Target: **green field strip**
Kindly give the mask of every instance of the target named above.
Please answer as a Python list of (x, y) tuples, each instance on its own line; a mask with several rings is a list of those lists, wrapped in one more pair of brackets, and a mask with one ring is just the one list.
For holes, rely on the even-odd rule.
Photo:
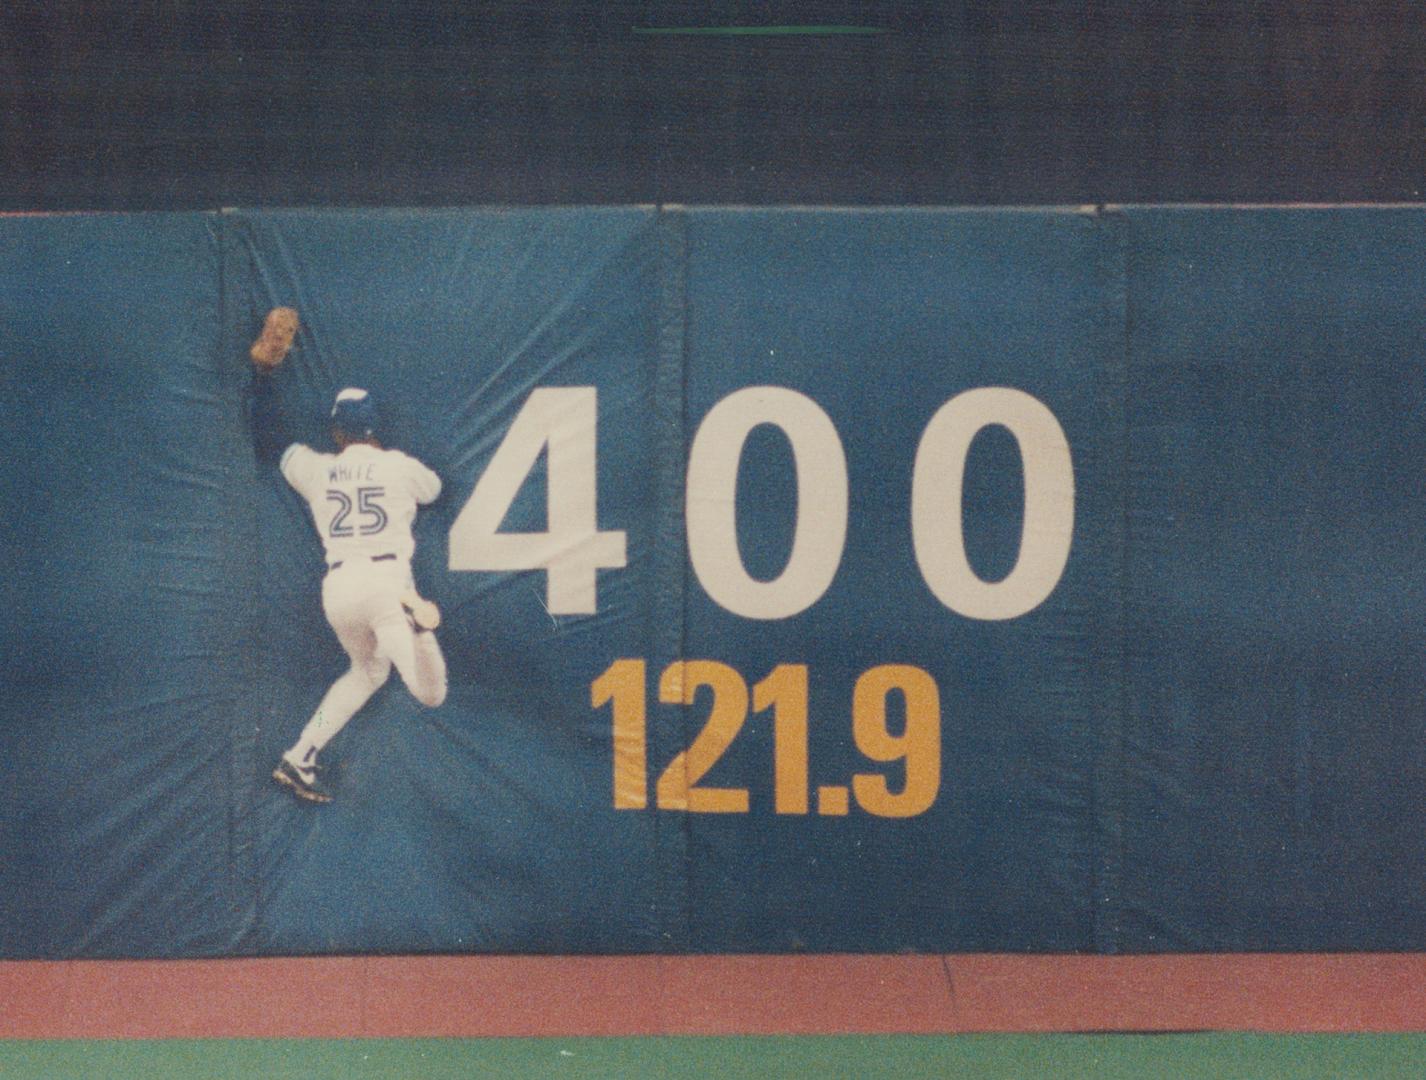
[(879, 35), (889, 33), (889, 29), (882, 27), (837, 25), (791, 25), (769, 26), (741, 25), (737, 26), (640, 27), (633, 28), (633, 34), (649, 36), (857, 36)]
[(292, 1080), (473, 1077), (688, 1078), (716, 1076), (723, 1080), (803, 1077), (817, 1075), (880, 1078), (974, 1077), (978, 1078), (1081, 1077), (1088, 1078), (1173, 1077), (1177, 1080), (1240, 1078), (1398, 1078), (1420, 1076), (1426, 1059), (1426, 1034), (1279, 1035), (1214, 1033), (1170, 1035), (793, 1036), (602, 1038), (191, 1040), (19, 1040), (0, 1043), (0, 1076), (7, 1080), (103, 1076), (112, 1080), (211, 1077)]

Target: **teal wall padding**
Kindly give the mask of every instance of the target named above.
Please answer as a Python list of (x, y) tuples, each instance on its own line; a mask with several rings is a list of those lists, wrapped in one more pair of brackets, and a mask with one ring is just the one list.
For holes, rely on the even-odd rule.
[[(1406, 950), (1426, 947), (1426, 837), (1416, 795), (1426, 782), (1424, 482), (1426, 212), (1406, 208), (869, 209), (601, 208), (293, 211), (0, 218), (0, 678), (0, 956), (39, 957), (411, 952)], [(416, 580), (443, 609), (450, 698), (425, 711), (393, 680), (323, 753), (335, 802), (301, 806), (269, 774), (345, 661), (320, 609), (321, 548), (304, 505), (277, 474), (276, 455), (291, 440), (327, 447), (325, 418), (336, 390), (355, 384), (383, 403), (386, 440), (435, 468), (446, 490), (417, 520)], [(1001, 621), (957, 614), (925, 582), (912, 540), (912, 482), (921, 435), (948, 400), (985, 386), (1022, 390), (1055, 416), (1072, 456), (1073, 523), (1065, 569), (1034, 609)], [(723, 583), (702, 580), (688, 549), (689, 457), (708, 415), (749, 386), (797, 391), (829, 422), (846, 462), (847, 534), (829, 582), (799, 611), (766, 620), (730, 610)], [(598, 570), (594, 613), (550, 612), (544, 571), (451, 570), (451, 527), (534, 390), (595, 388), (598, 528), (625, 533), (628, 565)], [(746, 810), (678, 809), (676, 757), (702, 739), (715, 695), (701, 688), (688, 705), (659, 699), (679, 660), (716, 661), (751, 689), (787, 666), (807, 669), (806, 808), (782, 804), (790, 752), (759, 690), (697, 787), (746, 793)], [(855, 733), (853, 687), (880, 664), (919, 668), (939, 692), (936, 794), (910, 817), (890, 817), (854, 776), (882, 775), (892, 797), (908, 782), (902, 763), (873, 761)], [(754, 582), (776, 581), (819, 490), (800, 488), (789, 434), (761, 423), (731, 460), (736, 554)], [(1017, 562), (1026, 488), (1017, 440), (993, 423), (969, 444), (961, 506), (966, 558), (983, 581), (1003, 579)], [(643, 662), (645, 806), (615, 806), (611, 705), (592, 702), (592, 685), (618, 662)], [(294, 305), (305, 325), (291, 356), (260, 392), (246, 354), (267, 309)], [(549, 456), (543, 453), (504, 516), (502, 531), (546, 528)], [(892, 692), (885, 733), (901, 738), (907, 702)]]

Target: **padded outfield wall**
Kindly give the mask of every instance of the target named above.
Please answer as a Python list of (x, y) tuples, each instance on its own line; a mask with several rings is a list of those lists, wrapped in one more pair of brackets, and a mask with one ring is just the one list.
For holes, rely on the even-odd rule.
[[(875, 211), (630, 208), (601, 210), (301, 211), (0, 218), (0, 511), (4, 512), (0, 678), (0, 956), (33, 957), (418, 952), (1401, 950), (1426, 948), (1426, 489), (1426, 211), (1383, 208)], [(450, 699), (424, 711), (393, 680), (326, 751), (338, 799), (321, 809), (297, 804), (268, 775), (344, 662), (320, 610), (321, 549), (304, 507), (276, 474), (275, 452), (292, 439), (319, 444), (333, 393), (365, 385), (384, 403), (389, 440), (439, 471), (446, 491), (417, 521), (417, 581), (443, 607)], [(303, 314), (299, 343), (260, 405), (245, 354), (266, 310), (281, 303)]]

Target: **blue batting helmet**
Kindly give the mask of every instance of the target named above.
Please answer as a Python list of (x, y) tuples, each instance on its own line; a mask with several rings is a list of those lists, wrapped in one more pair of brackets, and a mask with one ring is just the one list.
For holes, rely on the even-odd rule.
[(375, 403), (368, 391), (357, 388), (346, 388), (339, 392), (332, 408), (331, 417), (333, 427), (350, 439), (364, 439), (373, 437), (379, 419)]

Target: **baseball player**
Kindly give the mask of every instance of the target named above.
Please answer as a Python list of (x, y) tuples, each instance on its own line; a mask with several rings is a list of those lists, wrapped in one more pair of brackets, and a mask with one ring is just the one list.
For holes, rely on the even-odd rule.
[[(375, 403), (366, 389), (348, 388), (338, 392), (331, 413), (331, 430), (337, 453), (322, 453), (299, 443), (287, 447), (278, 464), (283, 477), (306, 501), (324, 547), (327, 569), (322, 588), (324, 614), (351, 661), (349, 670), (333, 683), (297, 740), (281, 757), (272, 776), (301, 799), (322, 804), (332, 799), (318, 779), (318, 754), (388, 678), (393, 664), (413, 696), (426, 707), (440, 706), (447, 693), (446, 664), (434, 632), (440, 621), (439, 608), (416, 592), (410, 563), (416, 546), (410, 529), (418, 507), (437, 499), (442, 482), (428, 467), (402, 452), (383, 447), (377, 437), (379, 422)], [(297, 329), (293, 311), (290, 334), (279, 334), (278, 358), (269, 362), (273, 349), (259, 356), (264, 334), (252, 355), (260, 371), (270, 372), (280, 363)]]

